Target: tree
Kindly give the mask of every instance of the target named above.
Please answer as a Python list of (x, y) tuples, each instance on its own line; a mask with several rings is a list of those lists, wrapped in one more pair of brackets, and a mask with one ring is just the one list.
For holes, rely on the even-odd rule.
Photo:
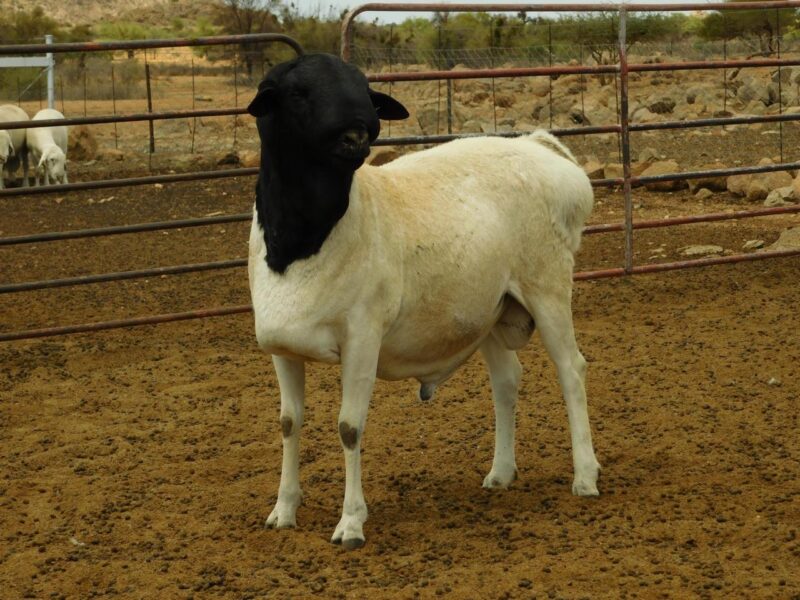
[[(797, 10), (789, 8), (786, 9), (734, 10), (709, 13), (703, 20), (697, 32), (699, 36), (707, 40), (729, 40), (735, 38), (753, 38), (758, 42), (759, 50), (758, 54), (766, 56), (776, 53), (778, 39), (791, 27), (796, 24), (797, 16)], [(730, 3), (737, 3), (745, 0), (725, 0)]]
[[(216, 21), (226, 33), (237, 35), (259, 33), (271, 33), (279, 30), (278, 20), (274, 15), (280, 5), (280, 0), (224, 0), (217, 10)], [(240, 45), (239, 59), (245, 68), (248, 78), (252, 78), (254, 66), (265, 58), (263, 45), (247, 43)]]

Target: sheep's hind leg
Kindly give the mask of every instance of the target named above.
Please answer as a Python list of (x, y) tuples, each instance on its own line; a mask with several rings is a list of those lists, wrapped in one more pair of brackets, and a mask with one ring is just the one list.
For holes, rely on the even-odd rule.
[(566, 404), (572, 441), (574, 476), (572, 490), (575, 495), (584, 496), (595, 496), (599, 494), (597, 484), (600, 468), (594, 452), (588, 415), (585, 388), (586, 361), (578, 349), (574, 332), (571, 309), (571, 288), (565, 288), (563, 293), (549, 295), (543, 298), (538, 298), (530, 307), (546, 349), (557, 369), (560, 384)]
[(480, 350), (488, 366), (495, 413), (495, 445), (494, 456), (491, 470), (484, 480), (483, 488), (506, 488), (516, 479), (517, 473), (515, 458), (515, 409), (522, 369), (515, 351), (508, 349), (492, 332), (481, 345)]
[(281, 474), (277, 502), (265, 524), (270, 527), (285, 528), (296, 526), (296, 512), (302, 497), (299, 481), (299, 439), (301, 427), (303, 422), (305, 369), (305, 363), (278, 356), (272, 356), (279, 383), (281, 400), (280, 419), (283, 443), (283, 454)]

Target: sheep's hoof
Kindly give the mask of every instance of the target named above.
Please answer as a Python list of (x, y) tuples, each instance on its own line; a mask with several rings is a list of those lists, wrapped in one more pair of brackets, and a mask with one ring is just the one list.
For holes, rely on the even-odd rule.
[(268, 528), (281, 529), (291, 529), (296, 527), (295, 508), (294, 510), (288, 507), (276, 506), (265, 522), (265, 526)]
[(508, 488), (510, 484), (518, 478), (518, 472), (515, 466), (513, 468), (503, 471), (499, 469), (493, 469), (484, 479), (482, 487), (486, 489), (504, 489)]
[(341, 540), (338, 542), (334, 542), (341, 544), (342, 548), (349, 551), (358, 549), (362, 548), (365, 544), (365, 540), (361, 538), (348, 538), (350, 539)]
[(421, 384), (419, 390), (419, 399), (423, 401), (429, 401), (433, 396), (437, 385), (431, 384)]
[(599, 496), (599, 492), (597, 486), (597, 482), (600, 472), (600, 465), (595, 462), (595, 465), (589, 469), (589, 473), (585, 473), (581, 475), (576, 475), (573, 481), (572, 492), (575, 496), (590, 497)]

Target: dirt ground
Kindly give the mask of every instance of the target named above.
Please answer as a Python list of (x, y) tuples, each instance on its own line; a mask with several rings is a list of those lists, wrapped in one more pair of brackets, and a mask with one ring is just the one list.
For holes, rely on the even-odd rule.
[[(800, 339), (797, 306), (800, 261), (792, 258), (576, 284), (574, 310), (578, 341), (589, 362), (588, 392), (596, 449), (603, 468), (597, 500), (572, 497), (568, 430), (555, 374), (537, 339), (520, 353), (525, 370), (518, 410), (518, 480), (508, 491), (488, 492), (480, 484), (492, 461), (493, 420), (488, 379), (479, 357), (472, 358), (427, 404), (417, 400), (414, 381), (378, 383), (364, 440), (363, 483), (370, 512), (364, 549), (348, 553), (328, 542), (340, 513), (345, 471), (336, 430), (339, 390), (337, 367), (310, 366), (301, 460), (301, 481), (305, 494), (296, 530), (274, 531), (263, 528), (277, 493), (281, 455), (277, 384), (268, 358), (256, 348), (250, 314), (0, 345), (0, 595), (4, 598), (777, 598), (800, 598), (800, 447), (798, 425)], [(246, 272), (239, 269), (0, 296), (0, 326), (4, 331), (248, 303)], [(248, 211), (254, 180), (246, 179), (3, 199), (0, 236)], [(0, 281), (12, 282), (244, 257), (247, 223), (2, 248)], [(785, 216), (636, 233), (636, 262), (681, 260), (680, 248), (692, 244), (716, 244), (738, 253), (747, 240), (762, 239), (768, 247), (785, 228), (800, 224), (800, 216)], [(700, 207), (686, 191), (664, 196), (637, 190), (637, 219), (746, 208), (723, 193)], [(588, 235), (578, 258), (578, 270), (621, 266), (622, 236)], [(619, 221), (622, 213), (619, 195), (599, 190), (594, 222)]]

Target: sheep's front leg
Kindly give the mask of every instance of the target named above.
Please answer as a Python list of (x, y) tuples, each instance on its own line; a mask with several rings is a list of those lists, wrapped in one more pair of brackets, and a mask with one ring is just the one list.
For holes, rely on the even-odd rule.
[(305, 363), (278, 356), (272, 356), (279, 383), (281, 400), (280, 420), (283, 442), (283, 458), (277, 503), (266, 521), (267, 526), (279, 528), (296, 527), (296, 511), (300, 503), (302, 494), (299, 482), (299, 442), (300, 430), (303, 422), (304, 400)]
[(29, 156), (27, 151), (22, 153), (23, 173), (23, 187), (29, 187)]
[(331, 539), (332, 543), (340, 544), (347, 550), (363, 547), (365, 540), (363, 532), (363, 524), (367, 519), (368, 513), (362, 490), (360, 445), (364, 430), (368, 408), (376, 376), (377, 363), (380, 344), (379, 340), (363, 341), (350, 341), (342, 356), (342, 390), (343, 396), (338, 422), (338, 430), (344, 452), (346, 472), (346, 484), (341, 518)]

